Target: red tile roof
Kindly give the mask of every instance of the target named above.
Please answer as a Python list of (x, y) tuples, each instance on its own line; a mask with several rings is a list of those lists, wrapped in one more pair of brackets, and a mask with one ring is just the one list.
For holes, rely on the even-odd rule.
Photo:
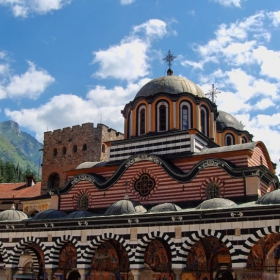
[(29, 198), (33, 198), (41, 195), (41, 182), (37, 182), (35, 185), (31, 186), (27, 186), (26, 182), (21, 182), (23, 183), (1, 183), (0, 186), (0, 199), (11, 199), (15, 198), (18, 199)]

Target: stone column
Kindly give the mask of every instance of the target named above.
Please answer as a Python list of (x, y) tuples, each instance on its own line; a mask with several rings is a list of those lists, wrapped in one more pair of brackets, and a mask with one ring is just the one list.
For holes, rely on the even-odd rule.
[(181, 280), (182, 273), (182, 269), (173, 269), (173, 271), (176, 277), (176, 280)]
[(81, 278), (79, 279), (84, 280), (86, 280), (87, 277), (85, 277), (89, 275), (89, 269), (78, 269), (78, 271), (80, 274)]
[(46, 278), (48, 280), (52, 280), (53, 276), (55, 272), (55, 269), (50, 268), (46, 268), (45, 270)]
[(131, 272), (134, 278), (134, 280), (139, 280), (140, 276), (139, 278), (141, 272), (139, 271), (141, 270), (133, 269), (132, 268)]
[(13, 280), (13, 276), (17, 271), (19, 269), (13, 268), (6, 268), (5, 272), (7, 276), (7, 280)]

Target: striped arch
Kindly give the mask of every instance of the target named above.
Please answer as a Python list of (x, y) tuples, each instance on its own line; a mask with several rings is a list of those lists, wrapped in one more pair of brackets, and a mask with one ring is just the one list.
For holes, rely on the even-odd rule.
[(244, 243), (244, 244), (239, 255), (239, 263), (241, 263), (245, 266), (247, 263), (247, 259), (250, 252), (253, 246), (262, 238), (269, 234), (276, 233), (280, 233), (280, 226), (270, 226), (258, 230), (254, 233), (250, 235)]
[(209, 229), (204, 229), (193, 233), (188, 237), (186, 239), (179, 251), (179, 255), (180, 259), (182, 265), (186, 263), (188, 254), (195, 243), (201, 239), (208, 236), (217, 238), (219, 240), (225, 244), (225, 246), (228, 248), (231, 258), (233, 264), (239, 257), (236, 253), (235, 249), (232, 244), (221, 232)]
[[(20, 256), (29, 244), (33, 243), (37, 244), (44, 254), (44, 260), (46, 264), (48, 260), (47, 256), (48, 254), (46, 246), (41, 242), (39, 238), (36, 238), (32, 236), (29, 236), (24, 239), (20, 240), (19, 244), (17, 244), (14, 248), (13, 252), (12, 252), (10, 257), (9, 264), (12, 264), (12, 266), (18, 266)], [(34, 267), (36, 272), (40, 271), (39, 270), (39, 264), (38, 259), (35, 253), (32, 249), (28, 248), (27, 252), (31, 255), (33, 263), (33, 267)]]
[(3, 261), (5, 264), (8, 263), (9, 259), (9, 254), (8, 254), (6, 249), (2, 242), (0, 240), (0, 253), (2, 257)]
[(144, 257), (145, 251), (152, 240), (160, 238), (164, 240), (169, 246), (169, 247), (171, 254), (171, 261), (172, 265), (174, 263), (176, 258), (177, 258), (177, 252), (176, 247), (172, 239), (168, 235), (168, 234), (158, 231), (154, 231), (143, 236), (141, 240), (138, 242), (138, 246), (136, 248), (135, 255), (135, 259), (134, 263), (140, 267), (144, 265)]
[(53, 265), (57, 265), (59, 261), (60, 252), (62, 248), (65, 244), (69, 242), (73, 244), (77, 251), (77, 259), (78, 261), (81, 257), (81, 249), (78, 245), (78, 242), (75, 237), (74, 237), (70, 235), (63, 235), (56, 240), (51, 249), (49, 257), (49, 263)]
[(82, 260), (84, 265), (90, 266), (96, 249), (105, 241), (112, 239), (113, 239), (119, 242), (123, 246), (126, 251), (128, 255), (128, 258), (130, 263), (132, 262), (134, 258), (133, 254), (129, 245), (124, 238), (118, 235), (111, 233), (102, 233), (104, 234), (95, 237), (90, 243), (85, 250)]

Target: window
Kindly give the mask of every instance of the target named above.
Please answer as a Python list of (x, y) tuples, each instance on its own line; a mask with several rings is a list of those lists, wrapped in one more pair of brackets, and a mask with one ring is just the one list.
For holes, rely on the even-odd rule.
[(74, 145), (73, 148), (73, 153), (76, 153), (77, 151), (77, 145)]
[(87, 149), (87, 144), (83, 144), (82, 149), (84, 151), (88, 150)]
[(127, 130), (127, 138), (130, 138), (131, 134), (131, 126), (130, 128), (131, 124), (131, 113), (130, 111), (128, 115)]
[(242, 137), (242, 144), (248, 143), (247, 142), (247, 141), (246, 137)]
[(106, 149), (106, 145), (104, 144), (102, 144), (102, 153), (105, 153)]
[(53, 156), (57, 156), (57, 148), (54, 148), (53, 152)]
[(206, 195), (207, 199), (217, 198), (220, 197), (220, 186), (215, 182), (210, 182), (207, 187), (206, 190)]
[(65, 148), (64, 146), (62, 152), (64, 156), (66, 153), (66, 146)]
[(148, 174), (144, 173), (139, 178), (135, 183), (134, 185), (134, 189), (142, 196), (145, 197), (149, 195), (152, 190), (153, 190), (155, 186), (155, 182), (153, 178)]
[(235, 143), (234, 138), (232, 134), (226, 134), (225, 139), (225, 145), (228, 146), (236, 144)]
[(208, 112), (206, 108), (205, 107), (201, 107), (201, 132), (207, 136), (208, 136), (209, 132), (208, 123)]
[(51, 189), (55, 189), (59, 188), (60, 182), (60, 177), (58, 173), (52, 173), (48, 178), (48, 188)]
[(89, 198), (87, 194), (84, 194), (80, 195), (80, 196), (78, 200), (78, 205), (77, 205), (79, 210), (84, 210), (84, 211), (88, 209), (89, 205)]
[(165, 102), (160, 102), (157, 106), (157, 131), (167, 131), (168, 129), (168, 104)]
[(187, 129), (191, 128), (191, 108), (190, 104), (186, 102), (182, 102), (180, 105), (180, 116), (181, 120), (180, 122), (181, 130), (189, 130)]
[(138, 111), (138, 135), (142, 135), (146, 133), (146, 108), (143, 104), (142, 107), (141, 105)]

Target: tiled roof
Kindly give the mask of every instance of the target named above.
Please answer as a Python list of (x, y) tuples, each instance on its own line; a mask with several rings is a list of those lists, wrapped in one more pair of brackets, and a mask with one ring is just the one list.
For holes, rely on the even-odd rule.
[(36, 197), (41, 195), (41, 182), (37, 182), (36, 184), (32, 186), (27, 186), (26, 182), (23, 182), (19, 183), (1, 183), (0, 186), (0, 199), (16, 199), (31, 198)]

